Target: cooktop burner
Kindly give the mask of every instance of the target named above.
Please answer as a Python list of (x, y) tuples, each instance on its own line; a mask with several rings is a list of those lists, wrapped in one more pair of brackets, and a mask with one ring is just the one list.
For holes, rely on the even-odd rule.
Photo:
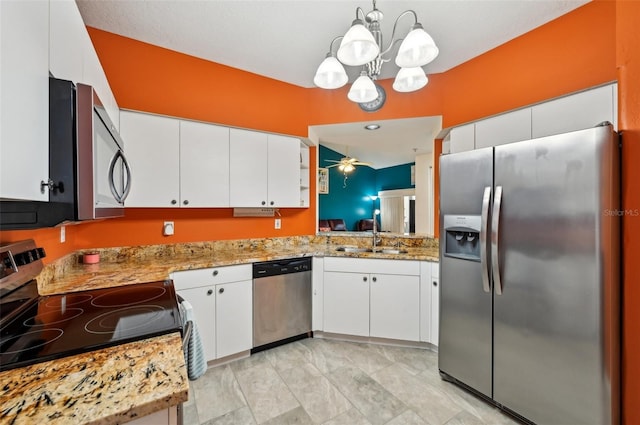
[(39, 297), (4, 324), (0, 332), (0, 371), (67, 356), (181, 330), (182, 325), (174, 289), (171, 281), (138, 284), (43, 297)]

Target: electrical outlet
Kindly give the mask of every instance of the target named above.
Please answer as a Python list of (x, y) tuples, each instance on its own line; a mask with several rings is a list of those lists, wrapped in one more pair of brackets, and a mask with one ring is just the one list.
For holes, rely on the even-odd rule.
[(65, 243), (66, 239), (66, 231), (65, 226), (61, 226), (60, 231), (60, 243)]
[(174, 222), (172, 221), (165, 221), (163, 224), (163, 235), (165, 236), (169, 236), (174, 235), (175, 229)]
[(275, 220), (275, 224), (274, 228), (277, 229), (281, 229), (281, 220), (280, 218), (276, 218)]

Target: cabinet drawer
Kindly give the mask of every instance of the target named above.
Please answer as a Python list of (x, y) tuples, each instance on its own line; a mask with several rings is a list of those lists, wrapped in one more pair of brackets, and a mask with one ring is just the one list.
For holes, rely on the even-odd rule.
[(228, 266), (194, 270), (178, 271), (171, 274), (176, 290), (180, 290), (197, 287), (213, 285), (223, 283), (227, 283), (252, 279), (252, 264), (244, 264), (246, 265)]
[(377, 273), (382, 274), (409, 275), (420, 275), (420, 270), (419, 261), (405, 260), (366, 259), (347, 258), (325, 257), (324, 262), (324, 271), (349, 272), (371, 274)]

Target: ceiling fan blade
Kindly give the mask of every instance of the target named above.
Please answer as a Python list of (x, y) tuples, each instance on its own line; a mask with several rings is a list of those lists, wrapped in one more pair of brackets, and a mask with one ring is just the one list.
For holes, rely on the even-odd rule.
[(336, 163), (338, 164), (327, 165), (329, 166), (327, 166), (323, 168), (330, 168), (335, 167), (340, 165), (340, 163)]
[(364, 165), (362, 166), (372, 166), (372, 164), (371, 163), (363, 162), (358, 162), (360, 161), (352, 163), (352, 165), (360, 166)]
[(342, 161), (334, 160), (325, 159), (325, 162), (330, 162), (339, 163)]

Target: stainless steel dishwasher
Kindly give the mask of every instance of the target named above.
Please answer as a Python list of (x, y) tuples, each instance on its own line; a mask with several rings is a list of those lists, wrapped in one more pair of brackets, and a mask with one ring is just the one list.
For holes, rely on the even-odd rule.
[(311, 336), (311, 330), (312, 310), (311, 306), (312, 276), (312, 262), (311, 257), (305, 258), (285, 259), (266, 262), (254, 263), (253, 268), (253, 353), (278, 345)]

